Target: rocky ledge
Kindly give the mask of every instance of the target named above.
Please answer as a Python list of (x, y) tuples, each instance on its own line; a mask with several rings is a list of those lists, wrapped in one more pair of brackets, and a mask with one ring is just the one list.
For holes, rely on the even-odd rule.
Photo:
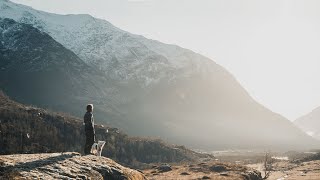
[(91, 155), (82, 156), (78, 153), (68, 152), (70, 153), (58, 153), (36, 154), (28, 154), (6, 155), (0, 156), (0, 179), (69, 179), (101, 179), (120, 180), (124, 179), (131, 180), (146, 180), (147, 178), (140, 172), (120, 165), (112, 160), (105, 157), (99, 157)]

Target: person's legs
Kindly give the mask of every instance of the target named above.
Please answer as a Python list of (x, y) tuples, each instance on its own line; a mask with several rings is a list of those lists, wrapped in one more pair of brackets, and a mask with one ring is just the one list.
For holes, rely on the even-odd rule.
[(94, 145), (94, 131), (92, 130), (88, 131), (86, 131), (86, 142), (84, 152), (87, 156), (88, 153), (89, 155), (91, 150), (93, 143)]

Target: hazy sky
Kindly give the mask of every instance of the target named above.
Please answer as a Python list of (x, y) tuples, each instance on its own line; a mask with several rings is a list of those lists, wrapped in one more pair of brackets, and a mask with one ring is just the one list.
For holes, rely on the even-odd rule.
[(279, 113), (292, 120), (309, 112), (320, 104), (320, 1), (316, 0), (206, 0), (13, 0), (42, 10), (62, 14), (88, 14), (105, 19), (122, 29), (130, 32), (168, 43), (176, 44), (207, 56), (223, 66), (231, 72), (257, 101), (269, 108), (273, 111)]

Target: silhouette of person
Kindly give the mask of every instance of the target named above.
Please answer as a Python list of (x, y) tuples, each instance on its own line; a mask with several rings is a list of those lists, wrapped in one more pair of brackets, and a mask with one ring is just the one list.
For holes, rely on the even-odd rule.
[(84, 116), (84, 121), (85, 129), (86, 141), (84, 149), (85, 156), (86, 155), (90, 154), (91, 148), (95, 141), (95, 134), (94, 125), (93, 110), (93, 106), (92, 104), (88, 104), (86, 108), (87, 111)]

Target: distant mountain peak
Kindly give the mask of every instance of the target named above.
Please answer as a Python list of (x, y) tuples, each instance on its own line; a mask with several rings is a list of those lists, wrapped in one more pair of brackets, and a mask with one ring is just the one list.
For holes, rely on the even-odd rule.
[(301, 117), (294, 121), (295, 124), (301, 129), (309, 135), (319, 140), (320, 140), (320, 107), (313, 109), (311, 112)]

